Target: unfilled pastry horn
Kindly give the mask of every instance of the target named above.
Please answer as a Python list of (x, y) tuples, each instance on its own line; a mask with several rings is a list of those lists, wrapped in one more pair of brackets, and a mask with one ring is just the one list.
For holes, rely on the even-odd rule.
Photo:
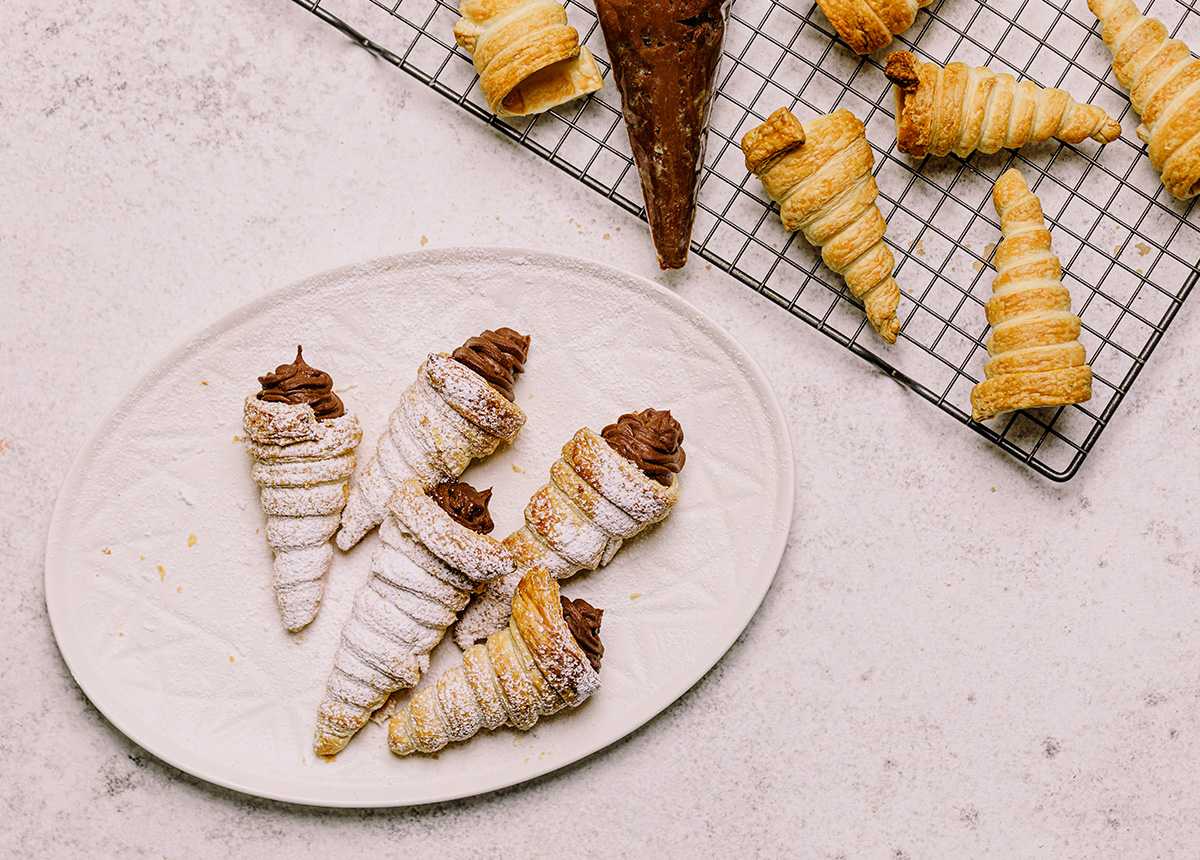
[(523, 371), (530, 339), (509, 328), (501, 328), (470, 339), (450, 355), (430, 354), (418, 371), (416, 381), (404, 392), (377, 444), (375, 453), (352, 483), (336, 544), (347, 551), (384, 519), (387, 502), (400, 482), (414, 477), (427, 488), (459, 477), (472, 460), (493, 453), (501, 441), (512, 442), (525, 422), (524, 412), (512, 402), (515, 377)]
[(585, 569), (595, 569), (609, 562), (625, 540), (668, 515), (680, 497), (677, 475), (685, 460), (682, 429), (669, 412), (649, 409), (623, 416), (598, 434), (587, 428), (579, 429), (563, 448), (561, 457), (552, 465), (550, 481), (533, 495), (525, 511), (525, 524), (503, 541), (516, 558), (518, 571), (489, 583), (471, 602), (455, 626), (454, 639), (463, 649), (507, 624), (513, 593), (523, 570), (535, 566), (544, 567), (556, 580), (565, 578)]
[(333, 391), (330, 376), (307, 365), (298, 346), (296, 361), (258, 379), (264, 390), (245, 400), (243, 417), (248, 452), (254, 460), (252, 479), (260, 485), (261, 504), (266, 517), (266, 538), (274, 554), (274, 587), (284, 627), (294, 633), (309, 624), (318, 612), (332, 555), (331, 541), (347, 498), (347, 484), (355, 466), (355, 449), (363, 435), (356, 416), (344, 413), (343, 403)]
[(542, 112), (603, 87), (602, 75), (588, 48), (580, 46), (576, 29), (568, 25), (564, 7), (553, 0), (463, 0), (459, 9), (461, 17), (453, 30), (457, 43), (473, 55), (474, 68), (480, 77), (480, 88), (489, 107), (497, 116), (519, 116)]
[(1090, 138), (1105, 145), (1119, 138), (1121, 126), (1098, 106), (1079, 103), (1062, 89), (1041, 87), (1031, 81), (1017, 81), (1012, 75), (995, 73), (986, 67), (971, 67), (957, 61), (944, 66), (918, 60), (910, 51), (895, 51), (888, 56), (885, 74), (894, 84), (898, 149), (911, 157), (942, 156), (953, 153), (963, 158), (975, 151), (988, 154), (1054, 138), (1074, 145)]
[(746, 134), (741, 142), (747, 169), (759, 178), (771, 199), (779, 204), (783, 226), (788, 232), (801, 231), (809, 242), (819, 248), (826, 266), (844, 278), (852, 294), (863, 303), (868, 320), (882, 339), (894, 344), (901, 324), (896, 315), (900, 294), (893, 275), (895, 259), (884, 239), (887, 226), (876, 202), (879, 190), (872, 174), (874, 155), (866, 139), (864, 124), (845, 108), (801, 124), (786, 108), (779, 108), (766, 121)]
[(603, 649), (599, 642), (600, 612), (582, 601), (568, 601), (560, 596), (557, 584), (545, 568), (533, 568), (522, 576), (511, 602), (511, 619), (503, 630), (489, 635), (486, 644), (473, 645), (464, 651), (462, 664), (445, 672), (436, 683), (416, 693), (407, 707), (389, 721), (388, 746), (397, 755), (436, 752), (452, 742), (467, 740), (484, 728), (491, 729), (506, 725), (522, 730), (530, 729), (539, 718), (569, 707), (577, 707), (600, 687), (599, 668)]
[(1163, 184), (1174, 197), (1185, 200), (1200, 194), (1200, 63), (1182, 41), (1169, 38), (1165, 25), (1156, 19), (1144, 17), (1130, 0), (1089, 0), (1089, 7), (1102, 23), (1102, 35), (1113, 56), (1112, 67), (1119, 82), (1130, 90), (1131, 104), (1143, 121), (1137, 130), (1138, 137), (1147, 145), (1151, 165), (1161, 173)]
[(1086, 364), (1085, 348), (1077, 340), (1082, 323), (1071, 311), (1071, 297), (1062, 282), (1061, 262), (1051, 249), (1051, 235), (1046, 227), (1039, 199), (1031, 193), (1021, 172), (1011, 168), (997, 181), (992, 195), (1004, 236), (995, 253), (997, 273), (986, 311), (992, 330), (987, 340), (986, 379), (974, 387), (971, 394), (973, 419), (981, 422), (1003, 412), (1029, 408), (1080, 403), (1091, 398), (1092, 370)]
[(930, 5), (935, 0), (818, 0), (820, 7), (843, 40), (859, 55), (869, 54), (889, 44), (893, 36), (902, 33), (912, 26), (919, 8)]
[(394, 691), (414, 687), (429, 664), (429, 655), (472, 592), (486, 582), (516, 570), (512, 554), (486, 533), (493, 527), (486, 507), (491, 491), (479, 493), (467, 484), (445, 483), (428, 492), (412, 478), (400, 484), (389, 503), (389, 515), (380, 528), (381, 546), (374, 556), (371, 576), (356, 596), (352, 616), (343, 628), (324, 699), (319, 708), (313, 749), (321, 756), (338, 753)]

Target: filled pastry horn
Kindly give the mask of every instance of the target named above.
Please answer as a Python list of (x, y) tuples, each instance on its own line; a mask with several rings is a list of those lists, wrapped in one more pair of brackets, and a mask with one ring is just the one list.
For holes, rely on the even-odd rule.
[(248, 452), (253, 459), (252, 478), (260, 487), (261, 504), (266, 517), (266, 539), (274, 554), (273, 583), (284, 627), (294, 633), (315, 619), (323, 595), (324, 577), (333, 559), (331, 542), (347, 499), (347, 485), (356, 463), (354, 450), (363, 435), (357, 417), (346, 412), (328, 374), (310, 367), (302, 358), (302, 348), (298, 346), (296, 360), (258, 379), (262, 390), (245, 400), (243, 416)]
[(1147, 145), (1151, 164), (1158, 171), (1167, 190), (1178, 199), (1185, 200), (1200, 194), (1200, 85), (1200, 63), (1181, 40), (1169, 38), (1165, 25), (1157, 19), (1144, 17), (1131, 0), (1089, 0), (1089, 7), (1102, 23), (1102, 36), (1113, 57), (1112, 66), (1118, 81), (1130, 91), (1131, 104), (1142, 120), (1137, 130), (1138, 137)]
[(973, 68), (957, 61), (944, 66), (918, 60), (910, 51), (897, 51), (888, 55), (885, 74), (894, 84), (898, 149), (911, 157), (942, 156), (953, 153), (963, 158), (976, 151), (989, 154), (1055, 138), (1075, 145), (1089, 138), (1105, 145), (1119, 138), (1121, 125), (1096, 105), (1080, 104), (1069, 94), (1058, 88), (1044, 88), (1031, 81), (1017, 81), (1012, 75), (995, 73), (986, 67)]
[(474, 591), (484, 583), (515, 571), (514, 557), (500, 542), (488, 536), (493, 526), (487, 507), (491, 490), (480, 492), (465, 483), (447, 482), (426, 491), (419, 481), (410, 478), (398, 487), (389, 502), (389, 515), (380, 528), (382, 544), (373, 559), (371, 576), (356, 596), (352, 615), (342, 631), (325, 696), (319, 708), (313, 749), (322, 756), (339, 752), (393, 692), (415, 686), (429, 664), (429, 655)]
[(450, 355), (430, 354), (389, 418), (387, 430), (381, 436), (374, 455), (351, 484), (350, 493), (337, 538), (338, 547), (347, 551), (384, 520), (387, 503), (398, 484), (414, 477), (426, 488), (458, 478), (473, 459), (491, 455), (502, 441), (512, 443), (526, 419), (523, 411), (512, 402), (515, 379), (524, 369), (530, 338), (507, 327), (472, 337)]
[(906, 31), (914, 22), (919, 8), (930, 5), (935, 0), (818, 0), (819, 5), (840, 36), (856, 53), (863, 55), (871, 53), (889, 44), (894, 36)]
[(576, 432), (550, 469), (550, 481), (535, 493), (525, 509), (525, 524), (503, 541), (514, 555), (518, 571), (490, 582), (471, 602), (455, 626), (454, 640), (464, 648), (507, 625), (513, 594), (523, 570), (538, 565), (556, 579), (563, 579), (585, 569), (592, 570), (608, 563), (625, 541), (650, 524), (665, 519), (679, 499), (678, 473), (685, 463), (682, 428), (667, 410), (648, 409), (624, 415), (598, 433), (584, 427)]
[(462, 664), (443, 673), (436, 683), (416, 692), (408, 706), (389, 721), (388, 746), (397, 755), (437, 752), (450, 743), (467, 740), (484, 728), (491, 729), (504, 725), (527, 731), (542, 717), (568, 707), (577, 707), (600, 687), (599, 669), (604, 650), (599, 637), (602, 612), (581, 600), (572, 601), (560, 596), (557, 584), (547, 570), (536, 566), (523, 575), (512, 597), (510, 620), (505, 628), (489, 636), (486, 643), (473, 645), (464, 651)]
[(992, 329), (986, 343), (989, 359), (985, 366), (985, 380), (974, 387), (971, 394), (973, 420), (984, 421), (1001, 413), (1020, 409), (1080, 403), (1091, 398), (1092, 372), (1080, 341), (1081, 320), (1071, 312), (1071, 296), (1063, 284), (1060, 260), (1051, 250), (1051, 234), (1046, 227), (1039, 199), (1031, 193), (1021, 172), (1011, 168), (996, 182), (992, 196), (1001, 221), (1003, 238), (995, 253), (997, 273), (985, 312)]
[(845, 108), (801, 124), (786, 108), (779, 108), (764, 123), (748, 132), (741, 141), (747, 169), (760, 179), (772, 200), (779, 204), (783, 227), (790, 232), (801, 231), (809, 242), (820, 249), (825, 265), (844, 278), (852, 294), (862, 302), (869, 322), (883, 340), (894, 344), (900, 325), (896, 312), (901, 294), (893, 275), (895, 259), (884, 239), (887, 226), (877, 205), (878, 187), (872, 174), (874, 155), (866, 139), (864, 124)]
[(573, 99), (601, 89), (603, 85), (601, 73), (588, 49), (579, 45), (578, 30), (568, 25), (565, 7), (554, 0), (463, 0), (459, 9), (461, 17), (453, 30), (458, 45), (472, 54), (482, 93), (490, 109), (498, 116), (519, 116), (543, 112)]

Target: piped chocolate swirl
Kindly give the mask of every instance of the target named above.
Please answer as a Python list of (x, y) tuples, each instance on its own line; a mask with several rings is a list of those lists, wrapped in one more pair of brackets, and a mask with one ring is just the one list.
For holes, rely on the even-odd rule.
[(564, 619), (571, 634), (585, 654), (594, 670), (599, 672), (604, 651), (604, 647), (599, 636), (603, 611), (592, 606), (582, 599), (572, 600), (564, 596), (560, 595)]
[(509, 401), (514, 401), (513, 387), (516, 375), (523, 372), (531, 337), (520, 334), (511, 328), (503, 327), (495, 331), (486, 330), (477, 337), (472, 337), (452, 353), (452, 358), (480, 375)]
[(312, 407), (318, 421), (334, 419), (343, 415), (345, 411), (342, 401), (332, 389), (332, 380), (329, 374), (311, 367), (302, 358), (302, 346), (298, 345), (296, 360), (292, 363), (278, 366), (274, 372), (257, 378), (263, 389), (257, 394), (257, 399), (269, 402), (281, 402), (296, 405), (306, 404)]
[(646, 409), (641, 411), (620, 416), (617, 423), (606, 426), (601, 433), (602, 438), (617, 452), (633, 462), (650, 478), (665, 486), (670, 486), (673, 473), (677, 473), (684, 467), (685, 453), (681, 446), (684, 438), (681, 426), (671, 415), (669, 410)]
[(447, 514), (456, 522), (465, 527), (481, 534), (488, 534), (493, 530), (494, 525), (487, 507), (492, 494), (492, 489), (479, 491), (464, 482), (445, 482), (430, 489), (428, 493)]

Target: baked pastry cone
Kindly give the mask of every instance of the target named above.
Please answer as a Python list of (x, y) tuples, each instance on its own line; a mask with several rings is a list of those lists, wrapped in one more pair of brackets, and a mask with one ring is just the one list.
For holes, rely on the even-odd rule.
[(554, 0), (463, 0), (459, 9), (461, 17), (453, 30), (457, 43), (473, 55), (474, 67), (480, 78), (480, 88), (489, 107), (497, 116), (519, 116), (541, 112), (604, 87), (601, 74), (589, 49), (580, 46), (576, 29), (568, 25), (565, 8)]
[(1060, 259), (1051, 250), (1051, 235), (1045, 224), (1039, 199), (1031, 193), (1021, 172), (1011, 168), (995, 183), (993, 201), (1000, 217), (1003, 237), (995, 252), (997, 274), (985, 312), (992, 329), (986, 343), (989, 359), (985, 365), (985, 380), (974, 387), (971, 394), (973, 420), (982, 422), (1001, 413), (1020, 409), (1081, 403), (1091, 398), (1092, 372), (1078, 338), (1081, 327), (1080, 319), (1070, 311), (1071, 297), (1063, 283)]
[(1144, 17), (1130, 0), (1089, 0), (1089, 7), (1102, 23), (1102, 35), (1113, 56), (1113, 70), (1119, 82), (1130, 90), (1131, 104), (1143, 121), (1137, 130), (1138, 137), (1147, 144), (1151, 165), (1161, 173), (1164, 185), (1173, 196), (1184, 201), (1200, 193), (1200, 63), (1182, 41), (1169, 38), (1166, 27), (1156, 19)]
[(912, 26), (919, 8), (930, 5), (935, 0), (818, 0), (819, 5), (840, 36), (857, 53), (864, 56), (890, 44), (893, 36), (903, 32)]
[(901, 293), (893, 277), (894, 255), (883, 239), (887, 226), (876, 203), (878, 188), (872, 173), (874, 159), (862, 122), (845, 108), (802, 124), (785, 108), (778, 109), (766, 121), (746, 134), (741, 142), (747, 169), (760, 179), (772, 200), (779, 204), (782, 222), (787, 232), (802, 231), (807, 241), (820, 248), (825, 265), (844, 278), (853, 295), (863, 303), (869, 322), (884, 341), (894, 343), (901, 324), (895, 314)]
[(357, 417), (346, 413), (328, 375), (307, 365), (298, 346), (296, 361), (260, 378), (264, 390), (245, 399), (243, 419), (248, 451), (254, 461), (251, 478), (260, 485), (261, 504), (266, 517), (266, 538), (274, 553), (273, 582), (284, 627), (294, 633), (310, 623), (318, 612), (332, 555), (331, 539), (337, 529), (347, 497), (347, 485), (355, 466), (355, 448), (363, 436)]
[(957, 61), (944, 66), (918, 60), (910, 51), (895, 51), (888, 56), (885, 74), (894, 84), (898, 149), (911, 157), (944, 156), (951, 152), (963, 158), (976, 151), (989, 154), (1055, 138), (1074, 145), (1090, 138), (1105, 145), (1119, 138), (1121, 126), (1096, 105), (1080, 104), (1062, 89), (1041, 87), (1031, 81), (1018, 82), (1012, 75), (995, 73), (986, 67), (970, 67)]
[(343, 629), (324, 699), (319, 707), (313, 749), (322, 756), (338, 753), (394, 691), (415, 686), (429, 664), (429, 656), (474, 590), (486, 582), (516, 570), (513, 555), (487, 533), (493, 527), (486, 507), (491, 490), (479, 493), (467, 484), (445, 483), (427, 493), (419, 481), (410, 478), (397, 488), (388, 505), (390, 514), (379, 529), (382, 543), (373, 560), (371, 577), (355, 598), (353, 614)]
[(601, 612), (580, 601), (568, 601), (560, 596), (558, 586), (547, 570), (535, 567), (523, 575), (512, 598), (510, 621), (504, 629), (489, 636), (486, 643), (474, 645), (464, 651), (462, 664), (445, 672), (435, 684), (416, 692), (408, 706), (390, 720), (388, 736), (389, 748), (398, 755), (436, 752), (452, 742), (467, 740), (484, 728), (493, 729), (505, 724), (526, 731), (542, 716), (552, 714), (566, 707), (577, 707), (600, 687), (600, 656), (604, 653), (598, 637)]
[(717, 90), (717, 76), (731, 0), (596, 0), (596, 7), (622, 105), (622, 110), (639, 176), (652, 237), (661, 269), (678, 269), (685, 265), (695, 216), (712, 104)]
[(395, 489), (404, 480), (415, 477), (427, 488), (459, 477), (472, 460), (492, 454), (501, 441), (512, 442), (525, 422), (524, 412), (512, 402), (512, 388), (516, 375), (522, 372), (530, 339), (506, 327), (470, 339), (451, 355), (431, 354), (418, 370), (417, 379), (404, 393), (377, 445), (375, 454), (352, 483), (336, 544), (347, 551), (384, 519), (387, 503)]
[(454, 639), (463, 649), (507, 624), (514, 591), (523, 571), (534, 566), (545, 568), (554, 579), (563, 579), (585, 569), (593, 570), (608, 563), (626, 540), (651, 524), (665, 519), (679, 499), (679, 485), (676, 474), (684, 464), (683, 431), (668, 412), (650, 409), (625, 415), (598, 434), (587, 428), (578, 429), (551, 468), (550, 482), (536, 492), (525, 509), (525, 525), (504, 539), (504, 545), (515, 555), (518, 571), (490, 582), (473, 599), (455, 626)]

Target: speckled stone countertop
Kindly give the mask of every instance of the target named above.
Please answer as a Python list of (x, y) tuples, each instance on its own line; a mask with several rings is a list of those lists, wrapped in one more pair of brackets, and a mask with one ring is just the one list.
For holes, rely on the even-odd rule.
[[(293, 3), (17, 1), (6, 8), (6, 70), (0, 83), (0, 349), (4, 380), (0, 427), (0, 550), (8, 585), (0, 591), (1, 724), (0, 855), (19, 857), (346, 856), (387, 852), (454, 858), (557, 856), (578, 843), (604, 857), (743, 855), (821, 858), (1193, 857), (1200, 842), (1200, 799), (1194, 789), (1200, 751), (1200, 537), (1193, 519), (1200, 500), (1200, 401), (1195, 395), (1198, 305), (1188, 301), (1078, 477), (1063, 485), (1046, 482), (805, 325), (702, 262), (661, 275), (644, 225), (359, 48)], [(48, 623), (43, 584), (45, 541), (57, 492), (82, 441), (118, 396), (183, 337), (250, 299), (316, 271), (401, 250), (462, 244), (512, 244), (588, 256), (655, 279), (705, 310), (756, 355), (783, 403), (796, 451), (796, 507), (789, 545), (766, 601), (729, 653), (692, 690), (636, 733), (581, 762), (526, 784), (471, 799), (397, 810), (325, 810), (251, 798), (183, 774), (129, 741), (89, 704), (65, 667)]]

